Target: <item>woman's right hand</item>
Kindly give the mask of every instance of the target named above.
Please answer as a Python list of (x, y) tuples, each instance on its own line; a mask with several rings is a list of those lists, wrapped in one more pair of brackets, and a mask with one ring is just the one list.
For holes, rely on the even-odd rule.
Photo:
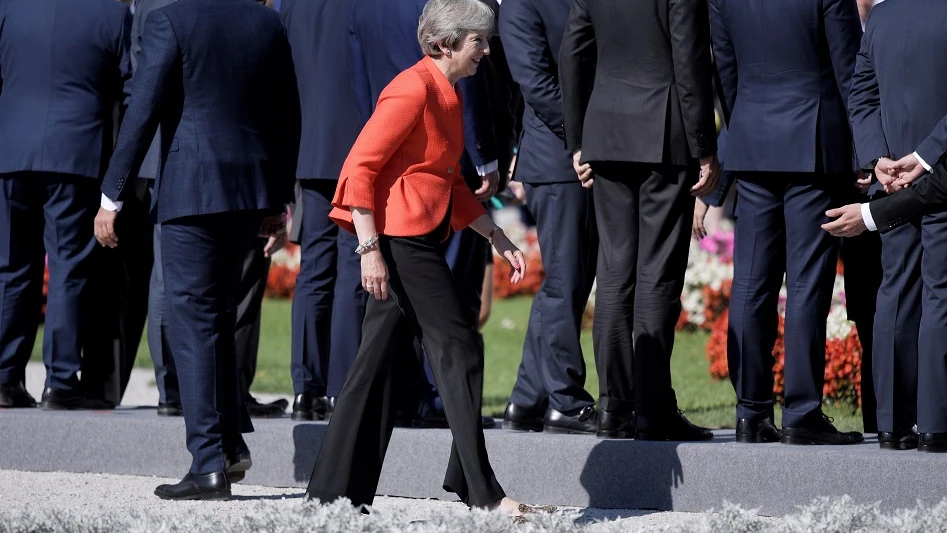
[(526, 263), (524, 255), (509, 239), (502, 231), (498, 231), (494, 236), (493, 241), (496, 251), (508, 261), (513, 270), (510, 277), (512, 283), (517, 284), (525, 278), (526, 267)]
[(389, 276), (387, 266), (381, 252), (377, 249), (365, 253), (361, 258), (361, 274), (362, 286), (370, 295), (374, 295), (376, 300), (387, 300), (388, 294), (388, 284)]

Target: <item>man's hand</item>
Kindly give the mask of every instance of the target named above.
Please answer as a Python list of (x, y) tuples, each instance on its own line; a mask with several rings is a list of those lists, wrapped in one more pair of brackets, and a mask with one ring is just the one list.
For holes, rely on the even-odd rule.
[(891, 193), (899, 189), (894, 184), (894, 183), (898, 176), (896, 165), (896, 162), (886, 157), (878, 158), (874, 171), (875, 178), (883, 185), (884, 189), (887, 193)]
[(516, 205), (525, 205), (526, 201), (526, 193), (523, 184), (519, 182), (511, 181), (508, 186), (509, 191), (513, 194), (515, 201), (511, 202)]
[(270, 258), (274, 254), (280, 250), (286, 245), (288, 237), (288, 233), (284, 231), (284, 232), (269, 237), (263, 251), (265, 257)]
[(695, 201), (695, 207), (693, 219), (692, 230), (693, 237), (697, 240), (700, 240), (707, 236), (707, 232), (704, 223), (706, 215), (709, 209), (708, 205), (698, 198)]
[(582, 154), (581, 150), (576, 150), (573, 155), (573, 167), (577, 175), (579, 180), (584, 188), (591, 188), (593, 184), (593, 176), (590, 164), (588, 163), (581, 164), (580, 162)]
[(474, 193), (478, 200), (482, 202), (488, 201), (497, 193), (499, 182), (499, 175), (498, 171), (493, 171), (481, 177), (482, 182), (480, 187)]
[(909, 186), (914, 181), (924, 174), (927, 171), (914, 154), (912, 153), (896, 161), (893, 166), (897, 176), (893, 186), (901, 189)]
[(115, 225), (118, 215), (118, 211), (109, 211), (100, 207), (94, 222), (94, 234), (98, 242), (104, 247), (114, 248), (118, 246), (118, 238), (115, 229)]
[(867, 230), (861, 211), (861, 204), (850, 204), (840, 208), (831, 209), (826, 212), (826, 216), (832, 218), (836, 218), (836, 220), (821, 225), (822, 229), (837, 237), (852, 237), (858, 235)]
[(870, 174), (866, 174), (859, 172), (856, 180), (855, 187), (863, 194), (867, 193), (870, 189), (872, 180), (872, 176)]
[(712, 192), (717, 188), (719, 183), (720, 169), (718, 160), (716, 155), (705, 157), (700, 159), (700, 178), (697, 184), (690, 189), (693, 196), (704, 196)]

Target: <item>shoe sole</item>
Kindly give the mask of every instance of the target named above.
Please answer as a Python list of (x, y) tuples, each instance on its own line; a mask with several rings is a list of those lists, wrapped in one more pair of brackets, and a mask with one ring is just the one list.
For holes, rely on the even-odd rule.
[(757, 444), (776, 443), (780, 442), (780, 438), (772, 439), (768, 439), (764, 438), (759, 435), (749, 434), (736, 434), (735, 441), (739, 443), (753, 444)]
[(552, 434), (573, 435), (594, 435), (597, 433), (593, 431), (585, 431), (577, 430), (569, 428), (561, 428), (547, 425), (543, 427), (543, 432)]
[(248, 470), (252, 467), (252, 460), (248, 459), (246, 460), (242, 460), (230, 466), (230, 467), (227, 471), (228, 477), (231, 483), (238, 483), (244, 479)]
[(264, 413), (249, 413), (250, 418), (265, 419), (272, 419), (281, 418), (285, 415), (285, 410), (280, 412)]
[(947, 453), (947, 447), (939, 446), (924, 445), (920, 445), (916, 448), (921, 452), (930, 453)]
[(503, 429), (514, 431), (529, 432), (543, 432), (543, 425), (524, 423), (506, 420), (503, 420), (502, 425)]
[(837, 446), (842, 445), (848, 445), (859, 444), (863, 442), (863, 439), (843, 442), (831, 442), (823, 441), (803, 436), (789, 436), (783, 435), (780, 441), (782, 444), (793, 445), (833, 445)]
[(623, 431), (600, 430), (595, 433), (598, 438), (609, 439), (634, 439), (634, 434)]
[(916, 449), (920, 446), (914, 443), (887, 442), (879, 442), (879, 448), (885, 450), (902, 451)]
[(214, 493), (199, 494), (183, 497), (174, 497), (162, 494), (155, 490), (155, 495), (159, 497), (160, 499), (170, 501), (228, 501), (232, 499), (232, 494), (230, 491)]

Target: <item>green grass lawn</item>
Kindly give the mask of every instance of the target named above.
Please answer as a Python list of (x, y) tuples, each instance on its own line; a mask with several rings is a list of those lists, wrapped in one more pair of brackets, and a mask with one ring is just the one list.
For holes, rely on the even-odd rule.
[[(708, 363), (703, 352), (708, 334), (683, 332), (677, 335), (672, 362), (672, 377), (680, 407), (694, 423), (716, 428), (733, 428), (735, 423), (735, 396), (729, 381), (717, 381), (710, 376)], [(484, 388), (484, 414), (501, 417), (515, 382), (532, 300), (528, 297), (495, 301), (491, 318), (484, 330), (486, 353)], [(263, 307), (261, 339), (257, 375), (252, 387), (254, 391), (292, 395), (292, 386), (290, 378), (291, 304), (288, 300), (266, 300)], [(827, 405), (824, 412), (835, 418), (836, 424), (841, 430), (861, 430), (861, 412)], [(594, 397), (598, 397), (598, 380), (593, 356), (591, 332), (583, 333), (582, 344), (588, 369), (587, 388)], [(143, 339), (135, 365), (148, 368), (152, 366), (147, 341)], [(33, 352), (34, 360), (40, 360), (41, 332)], [(777, 425), (781, 415), (777, 410)]]

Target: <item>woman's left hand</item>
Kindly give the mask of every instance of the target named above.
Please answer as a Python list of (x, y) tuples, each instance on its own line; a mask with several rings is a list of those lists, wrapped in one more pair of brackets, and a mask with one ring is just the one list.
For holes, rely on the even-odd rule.
[(513, 269), (510, 278), (512, 283), (517, 284), (524, 279), (526, 270), (526, 263), (523, 252), (516, 247), (502, 231), (498, 231), (494, 236), (493, 241), (494, 246), (497, 252), (507, 260)]

